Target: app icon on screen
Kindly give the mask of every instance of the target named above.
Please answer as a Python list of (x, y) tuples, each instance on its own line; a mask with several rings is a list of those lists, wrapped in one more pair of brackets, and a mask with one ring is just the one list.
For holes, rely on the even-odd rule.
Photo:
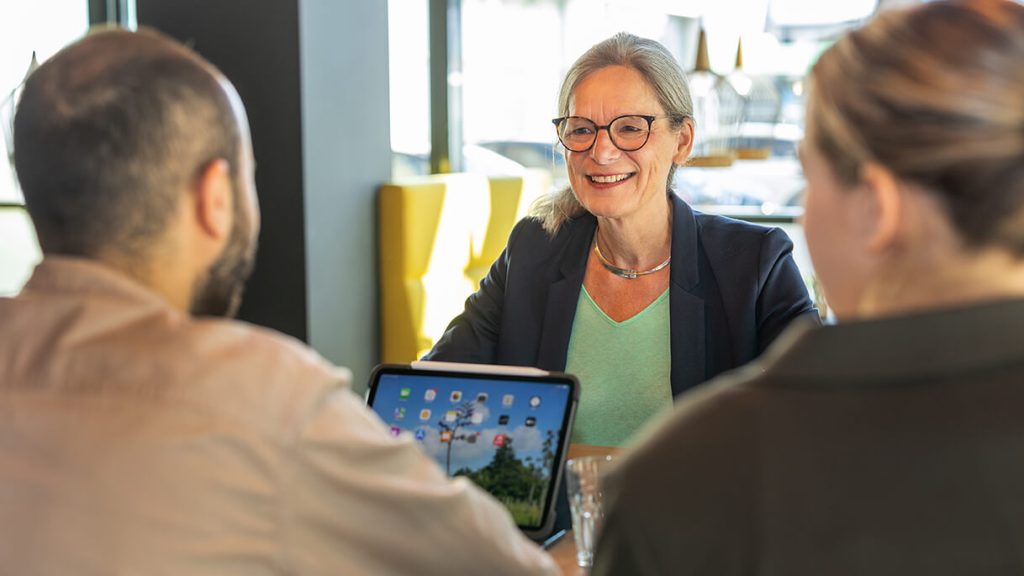
[(411, 388), (401, 388), (399, 394), (399, 399), (402, 400), (406, 400), (410, 398), (411, 394)]
[(430, 419), (432, 413), (430, 409), (422, 409), (420, 412), (420, 420), (425, 421)]
[(536, 418), (532, 416), (526, 418), (525, 423), (526, 427), (534, 427), (536, 424)]
[(483, 420), (483, 414), (479, 412), (475, 412), (471, 417), (471, 423), (474, 424), (481, 424)]
[(390, 434), (395, 437), (399, 436), (401, 432), (401, 428), (397, 426), (391, 426), (390, 429)]
[(415, 439), (419, 441), (421, 441), (425, 440), (426, 435), (426, 431), (425, 430), (421, 428), (422, 429), (417, 429), (415, 432)]
[(450, 422), (454, 422), (457, 418), (457, 412), (454, 410), (449, 410), (448, 412), (447, 410), (445, 417), (445, 421)]
[(440, 436), (440, 441), (443, 443), (450, 443), (452, 436), (452, 432), (449, 430), (442, 430)]
[(514, 402), (514, 394), (504, 394), (502, 401), (502, 405), (505, 407), (511, 407)]
[(509, 415), (505, 414), (507, 415), (500, 415), (498, 421), (499, 425), (507, 425), (509, 421)]
[(451, 392), (450, 399), (451, 402), (454, 403), (460, 402), (462, 398), (462, 392), (457, 390)]
[(540, 396), (534, 396), (530, 397), (529, 404), (531, 408), (536, 408), (540, 406), (541, 402), (541, 400)]
[(394, 415), (395, 419), (404, 419), (406, 412), (406, 408), (404, 407), (397, 407), (394, 411)]
[(437, 395), (437, 390), (433, 388), (425, 390), (424, 399), (426, 402), (430, 402), (434, 401)]
[(494, 446), (501, 447), (507, 442), (508, 438), (506, 434), (496, 434), (492, 442)]
[(486, 402), (488, 398), (488, 394), (484, 392), (480, 392), (482, 393), (478, 393), (476, 400), (477, 403), (482, 404), (486, 403)]

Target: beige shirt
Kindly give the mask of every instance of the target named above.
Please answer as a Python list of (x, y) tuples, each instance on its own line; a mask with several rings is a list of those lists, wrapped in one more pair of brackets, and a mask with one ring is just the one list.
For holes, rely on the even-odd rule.
[(350, 373), (328, 364), (308, 348), (284, 336), (235, 321), (189, 318), (140, 284), (96, 263), (70, 258), (46, 258), (18, 297), (0, 300), (0, 573), (21, 575), (270, 574), (557, 574), (552, 559), (520, 534), (503, 506), (464, 479), (449, 480), (410, 438), (391, 438), (382, 424), (345, 385)]

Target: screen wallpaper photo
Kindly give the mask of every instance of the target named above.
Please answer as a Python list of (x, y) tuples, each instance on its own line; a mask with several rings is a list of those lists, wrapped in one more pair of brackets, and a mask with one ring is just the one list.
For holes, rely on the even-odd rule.
[(388, 426), (392, 434), (411, 433), (426, 452), (450, 475), (467, 477), (503, 502), (520, 526), (540, 526), (561, 439), (560, 429), (571, 397), (571, 387), (567, 385), (500, 381), (470, 378), (442, 377), (434, 375), (385, 375), (381, 377), (374, 395), (373, 409)]

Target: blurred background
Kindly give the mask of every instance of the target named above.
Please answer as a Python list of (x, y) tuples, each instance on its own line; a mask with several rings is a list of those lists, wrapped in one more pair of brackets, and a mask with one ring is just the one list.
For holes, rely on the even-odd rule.
[[(20, 86), (29, 71), (95, 24), (156, 27), (188, 42), (227, 73), (248, 106), (259, 168), (257, 178), (264, 215), (260, 260), (241, 317), (287, 332), (314, 345), (329, 359), (354, 367), (357, 381), (381, 356), (380, 289), (386, 283), (379, 240), (403, 232), (378, 225), (377, 191), (387, 183), (428, 182), (432, 174), (464, 173), (487, 178), (518, 177), (528, 179), (534, 195), (566, 184), (564, 159), (552, 127), (559, 84), (570, 64), (591, 45), (622, 30), (661, 41), (687, 70), (694, 98), (698, 140), (691, 164), (677, 171), (673, 189), (700, 210), (781, 226), (794, 238), (796, 259), (810, 288), (816, 287), (799, 224), (804, 183), (794, 151), (803, 134), (804, 77), (818, 55), (844, 32), (882, 10), (919, 0), (498, 0), (389, 0), (385, 2), (342, 3), (324, 0), (6, 0), (0, 8), (0, 121), (5, 162), (0, 160), (0, 295), (16, 294), (41, 256), (13, 174), (11, 122)], [(455, 271), (460, 292), (451, 297), (455, 311), (486, 267), (476, 263), (477, 272)], [(435, 313), (440, 331), (452, 310)]]

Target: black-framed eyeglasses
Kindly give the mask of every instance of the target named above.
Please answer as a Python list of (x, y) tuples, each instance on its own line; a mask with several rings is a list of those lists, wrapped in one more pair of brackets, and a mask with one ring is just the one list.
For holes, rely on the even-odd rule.
[(559, 140), (566, 149), (575, 152), (585, 152), (589, 150), (595, 145), (598, 132), (603, 129), (607, 131), (611, 141), (618, 149), (629, 152), (638, 150), (644, 146), (649, 139), (653, 122), (660, 117), (652, 115), (625, 115), (614, 118), (608, 125), (600, 126), (590, 119), (577, 116), (569, 116), (552, 119)]

